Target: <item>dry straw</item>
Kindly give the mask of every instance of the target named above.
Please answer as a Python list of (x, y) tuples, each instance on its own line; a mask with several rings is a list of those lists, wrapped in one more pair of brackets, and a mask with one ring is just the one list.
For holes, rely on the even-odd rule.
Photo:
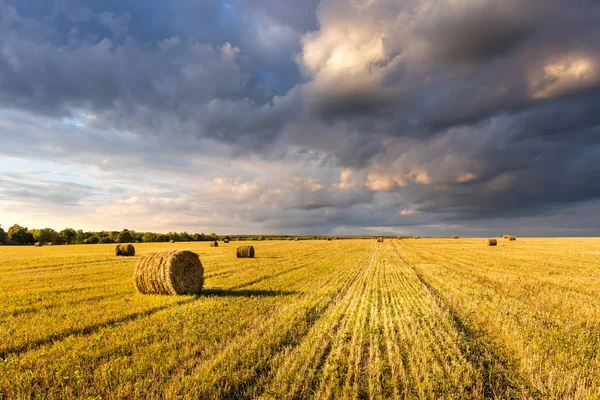
[(211, 243), (210, 246), (211, 247), (218, 247), (218, 245), (219, 245), (217, 241), (215, 241)]
[(497, 246), (497, 240), (495, 239), (487, 239), (487, 246)]
[(135, 256), (135, 247), (131, 244), (118, 244), (115, 249), (115, 255), (118, 256)]
[(239, 246), (236, 251), (237, 258), (254, 258), (255, 251), (253, 246)]
[(134, 276), (134, 281), (137, 289), (140, 293), (147, 294), (162, 294), (175, 295), (199, 293), (203, 286), (204, 280), (203, 273), (204, 271), (198, 255), (190, 251), (172, 250), (155, 253), (147, 256), (141, 259), (137, 265)]
[(509, 241), (516, 241), (516, 237), (514, 236), (510, 236), (509, 239)]

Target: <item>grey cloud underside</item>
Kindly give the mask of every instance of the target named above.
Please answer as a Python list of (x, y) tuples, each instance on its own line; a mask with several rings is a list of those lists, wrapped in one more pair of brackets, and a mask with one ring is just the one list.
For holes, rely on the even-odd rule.
[[(458, 2), (383, 1), (374, 3), (327, 0), (320, 2), (230, 1), (233, 11), (217, 1), (156, 2), (143, 12), (134, 2), (72, 1), (61, 2), (7, 1), (0, 8), (0, 106), (58, 120), (86, 111), (97, 118), (88, 122), (90, 129), (131, 132), (163, 146), (194, 151), (199, 139), (209, 138), (229, 146), (238, 158), (257, 154), (265, 159), (285, 160), (293, 146), (306, 154), (313, 152), (334, 165), (402, 177), (408, 181), (389, 190), (401, 198), (394, 207), (380, 209), (375, 191), (366, 188), (343, 194), (330, 188), (292, 191), (278, 199), (277, 208), (284, 213), (271, 226), (287, 228), (308, 211), (311, 218), (301, 217), (306, 226), (422, 224), (428, 214), (444, 221), (550, 214), (573, 205), (600, 200), (600, 81), (536, 97), (532, 92), (552, 89), (559, 78), (543, 79), (534, 86), (530, 75), (564, 54), (585, 55), (593, 62), (600, 63), (600, 6), (598, 2), (560, 0)], [(371, 19), (386, 27), (381, 39), (384, 55), (354, 75), (339, 71), (323, 78), (319, 71), (306, 73), (302, 60), (302, 35), (348, 24), (373, 29)], [(62, 143), (70, 152), (85, 151), (81, 133), (73, 132), (74, 141)], [(397, 214), (408, 202), (423, 213), (411, 220)], [(106, 155), (113, 143), (90, 137), (90, 141)], [(30, 189), (14, 187), (3, 196), (26, 197)], [(51, 192), (47, 200), (77, 203), (77, 196), (61, 198)], [(423, 170), (429, 174), (428, 184), (410, 179)], [(269, 215), (247, 214), (246, 219), (269, 220)], [(148, 161), (162, 162), (147, 146)], [(186, 168), (185, 161), (172, 167)], [(459, 178), (468, 172), (473, 178)]]

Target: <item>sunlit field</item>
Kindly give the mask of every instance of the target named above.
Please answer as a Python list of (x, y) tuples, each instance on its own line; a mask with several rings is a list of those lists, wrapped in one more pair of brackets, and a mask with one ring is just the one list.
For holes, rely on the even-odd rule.
[[(40, 248), (0, 246), (0, 399), (27, 398), (88, 398), (92, 399), (141, 398), (257, 398), (270, 399), (293, 398), (568, 398), (579, 399), (600, 398), (600, 239), (520, 239), (513, 241), (498, 238), (498, 247), (486, 247), (484, 239), (410, 239), (402, 240), (264, 241), (252, 243), (257, 251), (254, 259), (235, 258), (236, 241), (212, 249), (207, 242), (136, 244), (136, 257), (114, 257), (114, 245), (49, 246)], [(132, 278), (138, 258), (163, 249), (186, 249), (198, 252), (205, 269), (205, 288), (200, 296), (143, 295), (136, 292)]]

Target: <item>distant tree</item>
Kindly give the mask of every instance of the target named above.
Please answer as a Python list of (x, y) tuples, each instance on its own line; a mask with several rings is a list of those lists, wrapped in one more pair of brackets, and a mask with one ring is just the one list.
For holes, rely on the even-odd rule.
[(142, 240), (145, 242), (153, 242), (157, 241), (157, 235), (153, 233), (149, 232), (147, 232), (142, 235)]
[(0, 243), (3, 244), (7, 244), (8, 237), (6, 233), (2, 228), (0, 225)]
[(106, 236), (99, 239), (99, 243), (109, 244), (110, 243), (115, 243), (110, 237)]
[(200, 241), (201, 237), (198, 233), (196, 233), (191, 236), (191, 237), (193, 241)]
[(133, 236), (132, 235), (129, 230), (125, 229), (123, 231), (119, 233), (117, 241), (120, 243), (129, 243), (134, 242)]
[(184, 242), (188, 242), (191, 241), (191, 237), (190, 236), (187, 232), (184, 232), (179, 235), (180, 239), (179, 240)]
[(60, 234), (63, 238), (66, 244), (75, 244), (77, 241), (77, 233), (74, 229), (70, 228), (66, 228), (60, 232)]
[[(50, 228), (45, 228), (37, 230), (32, 230), (30, 232), (33, 236), (35, 242), (39, 242), (44, 244), (49, 243), (59, 242), (61, 241), (56, 239), (58, 239), (58, 233)], [(61, 244), (57, 243), (55, 244)]]
[(16, 224), (11, 227), (8, 231), (9, 240), (18, 244), (24, 245), (33, 243), (34, 239), (32, 234), (27, 230), (29, 229)]
[(98, 244), (100, 240), (97, 236), (90, 236), (84, 240), (84, 244)]
[(208, 240), (211, 241), (215, 241), (219, 240), (218, 236), (214, 233), (210, 233), (210, 235), (208, 235)]
[(79, 244), (83, 244), (85, 237), (84, 232), (80, 229), (81, 230), (77, 230), (76, 235), (76, 243)]

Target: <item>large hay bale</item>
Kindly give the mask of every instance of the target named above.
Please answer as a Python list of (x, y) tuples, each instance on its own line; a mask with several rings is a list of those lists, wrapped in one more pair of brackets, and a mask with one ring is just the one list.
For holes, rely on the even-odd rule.
[(135, 256), (135, 249), (133, 245), (131, 244), (118, 244), (115, 249), (115, 255), (118, 256)]
[(237, 258), (254, 258), (255, 251), (253, 246), (241, 246), (237, 247), (236, 252)]
[(219, 245), (217, 241), (215, 241), (211, 243), (210, 246), (211, 247), (218, 247), (218, 245)]
[(384, 241), (383, 237), (378, 237), (377, 240), (378, 243), (382, 243)]
[(497, 246), (497, 240), (495, 239), (487, 239), (487, 246)]
[(516, 241), (516, 237), (514, 236), (510, 236), (509, 239), (509, 241)]
[(40, 242), (36, 242), (35, 244), (34, 242), (34, 247), (43, 247), (43, 244)]
[(137, 290), (141, 293), (146, 294), (165, 294), (174, 295), (198, 293), (201, 291), (204, 281), (203, 273), (204, 271), (198, 254), (184, 250), (170, 250), (151, 254), (142, 258), (138, 263), (135, 270), (134, 279)]

